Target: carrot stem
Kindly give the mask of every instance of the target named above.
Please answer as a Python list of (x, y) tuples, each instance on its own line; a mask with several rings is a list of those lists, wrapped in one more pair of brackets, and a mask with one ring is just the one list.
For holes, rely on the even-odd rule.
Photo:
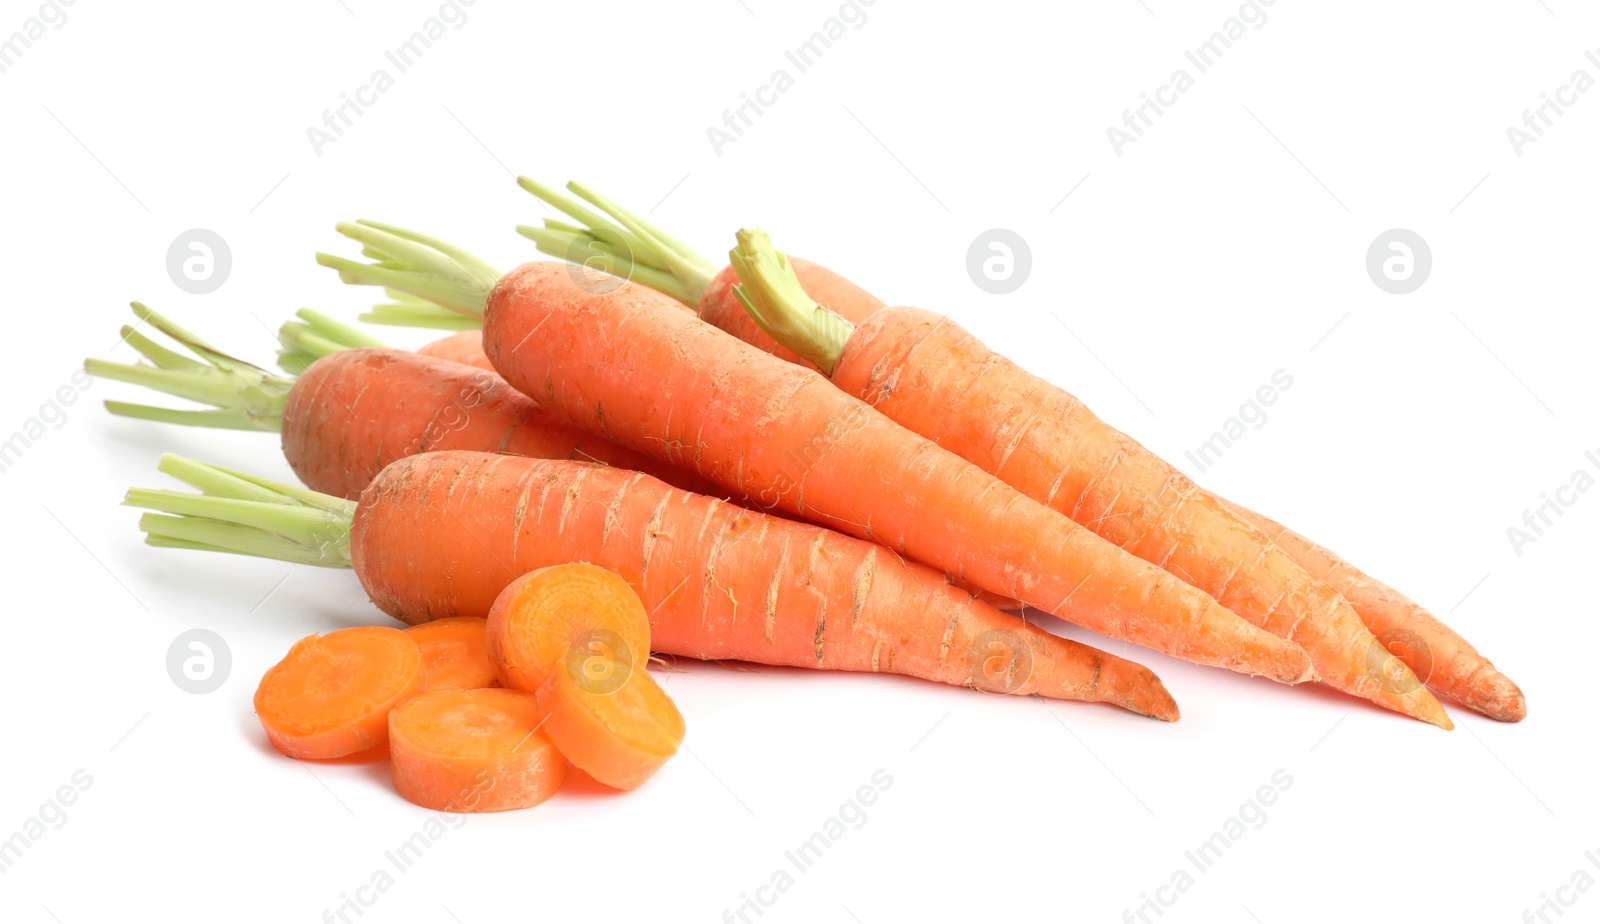
[(729, 253), (730, 261), (742, 283), (733, 290), (752, 319), (777, 342), (818, 367), (823, 374), (831, 377), (835, 365), (855, 329), (852, 323), (808, 297), (785, 256), (773, 247), (767, 233), (758, 229), (743, 229), (737, 233), (738, 245)]
[(356, 503), (300, 488), (169, 454), (162, 456), (158, 469), (198, 489), (202, 493), (137, 488), (129, 489), (124, 504), (157, 512), (143, 515), (139, 525), (151, 545), (224, 552), (337, 568), (351, 567), (350, 529)]
[(605, 214), (606, 218), (584, 205), (527, 177), (518, 177), (519, 186), (581, 223), (581, 228), (559, 220), (546, 219), (543, 228), (519, 224), (518, 233), (533, 240), (542, 253), (575, 263), (594, 265), (667, 294), (694, 309), (718, 269), (683, 242), (643, 218), (573, 180), (566, 188)]
[[(319, 252), (315, 257), (319, 264), (336, 270), (346, 284), (378, 286), (410, 296), (399, 304), (411, 311), (427, 305), (429, 312), (441, 308), (469, 319), (481, 319), (488, 293), (501, 274), (490, 265), (467, 252), (437, 238), (383, 223), (366, 220), (336, 224), (337, 232), (362, 244), (362, 255), (372, 262), (362, 262)], [(381, 322), (393, 313), (376, 312), (364, 318)]]
[(293, 375), (300, 375), (316, 360), (332, 353), (348, 349), (387, 346), (382, 341), (350, 325), (308, 308), (303, 308), (296, 311), (295, 319), (285, 322), (279, 329), (280, 350), (278, 356), (278, 366)]
[(85, 369), (94, 376), (146, 387), (210, 407), (203, 410), (182, 410), (116, 401), (104, 402), (109, 411), (120, 416), (225, 429), (279, 431), (287, 394), (294, 381), (222, 352), (137, 301), (132, 308), (141, 321), (163, 333), (199, 358), (195, 360), (161, 345), (133, 329), (123, 328), (124, 341), (139, 352), (144, 362), (129, 364), (91, 358), (85, 361)]

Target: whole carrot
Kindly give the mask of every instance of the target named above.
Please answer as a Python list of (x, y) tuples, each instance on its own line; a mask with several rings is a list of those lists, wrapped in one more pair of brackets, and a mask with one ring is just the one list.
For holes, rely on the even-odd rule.
[(575, 426), (692, 471), (734, 492), (882, 544), (986, 589), (1096, 629), (1192, 661), (1298, 682), (1309, 677), (1304, 651), (1242, 620), (1184, 582), (1122, 551), (831, 386), (814, 373), (762, 353), (685, 313), (662, 294), (627, 283), (608, 292), (586, 291), (561, 264), (535, 262), (503, 276), (487, 299), (484, 350), (505, 379)]
[[(914, 429), (979, 464), (982, 455), (995, 464), (1001, 451), (1010, 451), (1007, 471), (984, 467), (1038, 499), (1073, 498), (1073, 518), (1143, 557), (1175, 568), (1187, 580), (1200, 573), (1168, 555), (1159, 541), (1140, 540), (1139, 529), (1158, 519), (1172, 520), (1170, 527), (1194, 526), (1198, 535), (1248, 535), (1248, 544), (1275, 543), (1279, 548), (1257, 567), (1264, 580), (1253, 582), (1248, 574), (1228, 577), (1236, 593), (1223, 597), (1210, 584), (1199, 585), (1248, 618), (1271, 618), (1271, 608), (1320, 607), (1325, 593), (1317, 589), (1307, 601), (1276, 597), (1284, 583), (1308, 585), (1324, 579), (1328, 590), (1347, 593), (1358, 620), (1377, 640), (1353, 633), (1346, 683), (1382, 697), (1418, 686), (1418, 675), (1439, 692), (1491, 717), (1513, 721), (1526, 714), (1521, 691), (1460, 636), (1396, 591), (1353, 568), (1331, 552), (1197, 486), (1124, 435), (1104, 425), (1071, 396), (1023, 373), (1035, 385), (1033, 397), (1066, 406), (1068, 432), (1084, 425), (1104, 438), (1039, 449), (1039, 433), (1051, 433), (1048, 424), (1035, 426), (1016, 444), (1000, 438), (985, 446), (982, 439), (1004, 420), (982, 389), (962, 393), (972, 407), (972, 418), (950, 412), (935, 396), (900, 392), (899, 403), (916, 402), (934, 414), (926, 429), (912, 424), (866, 394), (859, 395)], [(636, 268), (638, 281), (653, 285), (665, 274), (668, 283), (656, 287), (690, 305), (703, 319), (761, 349), (814, 368), (813, 362), (772, 337), (745, 310), (734, 290), (738, 277), (732, 264), (718, 271), (681, 242), (577, 183), (568, 188), (605, 213), (604, 217), (525, 177), (518, 184), (588, 226), (581, 229), (547, 220), (545, 228), (518, 227), (548, 254), (583, 253), (592, 262), (622, 273)], [(809, 299), (859, 327), (886, 304), (818, 264), (789, 257), (790, 268)], [(1073, 493), (1068, 455), (1084, 451), (1083, 442), (1115, 454), (1111, 473), (1092, 482), (1121, 509), (1107, 516)], [(1253, 588), (1270, 602), (1256, 606), (1237, 599), (1239, 588)], [(1143, 471), (1119, 454), (1126, 451), (1148, 457)], [(1016, 472), (1031, 466), (1038, 479), (1030, 486)], [(1002, 359), (978, 344), (980, 362)], [(827, 334), (840, 348), (848, 334), (835, 329)], [(619, 248), (632, 257), (631, 263), (611, 260)], [(1319, 672), (1332, 676), (1327, 660), (1319, 659)], [(1148, 480), (1144, 486), (1128, 475), (1130, 468)], [(893, 335), (879, 334), (878, 343), (893, 343)], [(1157, 558), (1137, 551), (1153, 545)], [(1267, 535), (1251, 535), (1252, 525)], [(1435, 705), (1422, 703), (1431, 715)]]
[[(339, 231), (362, 243), (373, 264), (319, 253), (318, 262), (338, 270), (343, 280), (429, 298), (446, 278), (451, 298), (439, 300), (440, 310), (479, 312), (517, 280), (533, 280), (524, 298), (528, 331), (509, 336), (487, 323), (483, 342), (491, 361), (509, 381), (577, 427), (695, 473), (765, 508), (781, 509), (883, 544), (948, 571), (959, 584), (1056, 613), (1081, 624), (1189, 660), (1294, 682), (1310, 679), (1309, 661), (1300, 649), (1242, 620), (1199, 591), (1107, 545), (1076, 525), (874, 413), (860, 402), (818, 389), (794, 399), (805, 382), (792, 377), (800, 368), (752, 350), (686, 314), (674, 302), (611, 276), (556, 264), (528, 265), (502, 278), (489, 294), (468, 294), (474, 277), (465, 267), (451, 274), (443, 265), (462, 253), (454, 247), (425, 259), (413, 253), (419, 241), (441, 246), (435, 238), (376, 223), (340, 224)], [(877, 484), (877, 498), (824, 491), (821, 506), (808, 484), (813, 466), (826, 471), (825, 484)], [(513, 370), (490, 347), (535, 348), (534, 360)], [(968, 537), (966, 516), (1002, 533)], [(929, 521), (929, 511), (959, 511), (950, 519)], [(811, 457), (837, 443), (841, 451), (826, 460)], [(577, 398), (567, 408), (557, 393)], [(636, 407), (649, 411), (642, 417), (627, 416)], [(838, 461), (859, 451), (862, 461)]]
[(205, 493), (132, 489), (126, 502), (150, 510), (139, 521), (150, 545), (245, 554), (353, 570), (377, 607), (409, 624), (456, 616), (488, 616), (499, 593), (521, 575), (548, 566), (583, 560), (618, 573), (637, 591), (651, 617), (651, 647), (680, 656), (826, 669), (890, 673), (998, 692), (1111, 703), (1141, 714), (1174, 721), (1178, 710), (1156, 676), (1142, 666), (1038, 629), (976, 601), (929, 568), (904, 561), (882, 547), (808, 524), (772, 517), (667, 485), (640, 473), (585, 463), (466, 452), (437, 452), (406, 457), (383, 469), (357, 503), (172, 456), (163, 457), (161, 469)]
[(730, 257), (743, 283), (737, 290), (753, 318), (772, 336), (815, 363), (844, 392), (859, 397), (890, 417), (1091, 529), (1114, 544), (1177, 575), (1253, 623), (1306, 649), (1322, 682), (1401, 713), (1448, 729), (1453, 723), (1404, 662), (1390, 656), (1343, 597), (1158, 456), (1100, 420), (1073, 396), (1011, 363), (945, 317), (915, 308), (887, 307), (855, 326), (811, 299), (763, 232), (746, 230)]

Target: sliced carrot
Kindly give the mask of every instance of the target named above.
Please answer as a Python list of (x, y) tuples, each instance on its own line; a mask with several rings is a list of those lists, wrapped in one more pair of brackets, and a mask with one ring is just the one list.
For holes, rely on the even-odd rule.
[(398, 702), (422, 688), (422, 656), (414, 639), (399, 629), (384, 627), (354, 627), (299, 639), (283, 659), (265, 673), (254, 697), (254, 708), (272, 744), (286, 755), (301, 759), (323, 759), (341, 757), (383, 744), (387, 736), (389, 712)]
[(534, 693), (560, 661), (572, 654), (600, 656), (625, 673), (649, 656), (650, 619), (636, 592), (617, 574), (593, 564), (575, 562), (538, 569), (513, 581), (499, 594), (489, 611), (487, 635), (490, 659), (495, 663), (502, 685)]
[(432, 810), (457, 812), (490, 812), (532, 807), (545, 800), (562, 785), (567, 761), (540, 729), (541, 718), (533, 695), (514, 690), (482, 688), (467, 690), (436, 690), (409, 697), (391, 712), (388, 719), (392, 775), (398, 792), (409, 801)]
[(572, 657), (551, 673), (537, 693), (538, 706), (545, 719), (544, 731), (570, 761), (602, 784), (626, 791), (639, 787), (676, 753), (685, 733), (684, 719), (670, 698), (645, 670), (633, 670), (613, 689), (610, 678), (622, 675), (622, 665), (596, 669), (595, 658)]
[(494, 686), (498, 679), (494, 664), (489, 657), (486, 632), (487, 620), (479, 617), (462, 616), (433, 620), (403, 630), (413, 637), (421, 651), (423, 666), (423, 690), (467, 690)]

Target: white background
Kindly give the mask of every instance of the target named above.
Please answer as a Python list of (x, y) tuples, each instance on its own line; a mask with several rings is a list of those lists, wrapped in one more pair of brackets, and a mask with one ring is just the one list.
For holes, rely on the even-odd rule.
[[(248, 358), (271, 361), (273, 328), (299, 305), (352, 317), (373, 292), (342, 289), (311, 253), (341, 247), (335, 220), (374, 217), (437, 233), (507, 268), (535, 253), (511, 228), (547, 214), (510, 176), (587, 180), (720, 260), (738, 226), (762, 224), (782, 248), (826, 262), (887, 299), (943, 310), (1171, 460), (1198, 446), (1279, 368), (1294, 385), (1200, 480), (1317, 538), (1437, 611), (1524, 687), (1532, 716), (1511, 727), (1456, 709), (1449, 734), (1317, 688), (1286, 689), (1090, 639), (1154, 667), (1182, 704), (1183, 721), (1163, 726), (1107, 707), (999, 698), (897, 679), (684, 663), (662, 677), (689, 722), (687, 750), (637, 794), (568, 789), (535, 811), (469, 818), (353, 920), (456, 922), (593, 919), (723, 920), (880, 767), (893, 786), (759, 921), (1123, 920), (1281, 768), (1293, 786), (1160, 920), (1275, 923), (1362, 918), (1518, 922), (1600, 850), (1593, 771), (1594, 571), (1600, 492), (1586, 494), (1519, 556), (1506, 532), (1600, 450), (1594, 410), (1597, 91), (1586, 94), (1519, 158), (1505, 132), (1600, 49), (1600, 16), (1576, 2), (1277, 4), (1137, 142), (1117, 157), (1105, 133), (1239, 8), (1230, 2), (958, 5), (881, 0), (720, 157), (705, 135), (838, 8), (833, 2), (539, 3), (482, 0), (334, 144), (315, 154), (305, 132), (439, 8), (434, 2), (78, 3), (0, 77), (8, 321), (0, 436), (23, 426), (89, 354), (132, 360), (116, 333), (135, 297)], [(0, 917), (77, 924), (149, 911), (174, 920), (323, 921), (432, 816), (395, 796), (383, 765), (297, 765), (269, 750), (250, 710), (255, 680), (300, 635), (382, 619), (347, 573), (143, 548), (122, 490), (167, 484), (152, 468), (164, 449), (288, 478), (272, 436), (191, 431), (110, 418), (98, 404), (138, 390), (98, 381), (0, 479), (8, 559), (0, 839), (12, 835), (80, 768), (94, 783), (0, 880)], [(1363, 268), (1369, 242), (1395, 226), (1417, 231), (1432, 245), (1433, 275), (1413, 295), (1385, 295)], [(201, 625), (228, 640), (234, 673), (217, 693), (190, 696), (168, 680), (165, 650), (178, 633)], [(166, 275), (167, 245), (191, 227), (215, 230), (232, 246), (232, 275), (215, 294), (187, 296)], [(968, 243), (998, 226), (1031, 244), (1034, 271), (1014, 295), (985, 296), (965, 274)], [(1569, 891), (1568, 921), (1600, 916), (1600, 894)], [(23, 24), (38, 4), (5, 0), (0, 36)]]

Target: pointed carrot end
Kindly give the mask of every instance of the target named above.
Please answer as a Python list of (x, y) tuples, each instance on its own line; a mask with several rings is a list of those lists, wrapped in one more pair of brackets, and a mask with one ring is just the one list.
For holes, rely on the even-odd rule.
[(1118, 706), (1134, 713), (1163, 721), (1176, 722), (1181, 716), (1175, 700), (1154, 672), (1134, 662), (1108, 656), (1100, 668), (1095, 686), (1095, 697), (1098, 701)]
[(1495, 720), (1505, 722), (1519, 722), (1526, 718), (1527, 712), (1525, 696), (1518, 686), (1506, 676), (1493, 667), (1489, 667), (1456, 699), (1463, 705)]

